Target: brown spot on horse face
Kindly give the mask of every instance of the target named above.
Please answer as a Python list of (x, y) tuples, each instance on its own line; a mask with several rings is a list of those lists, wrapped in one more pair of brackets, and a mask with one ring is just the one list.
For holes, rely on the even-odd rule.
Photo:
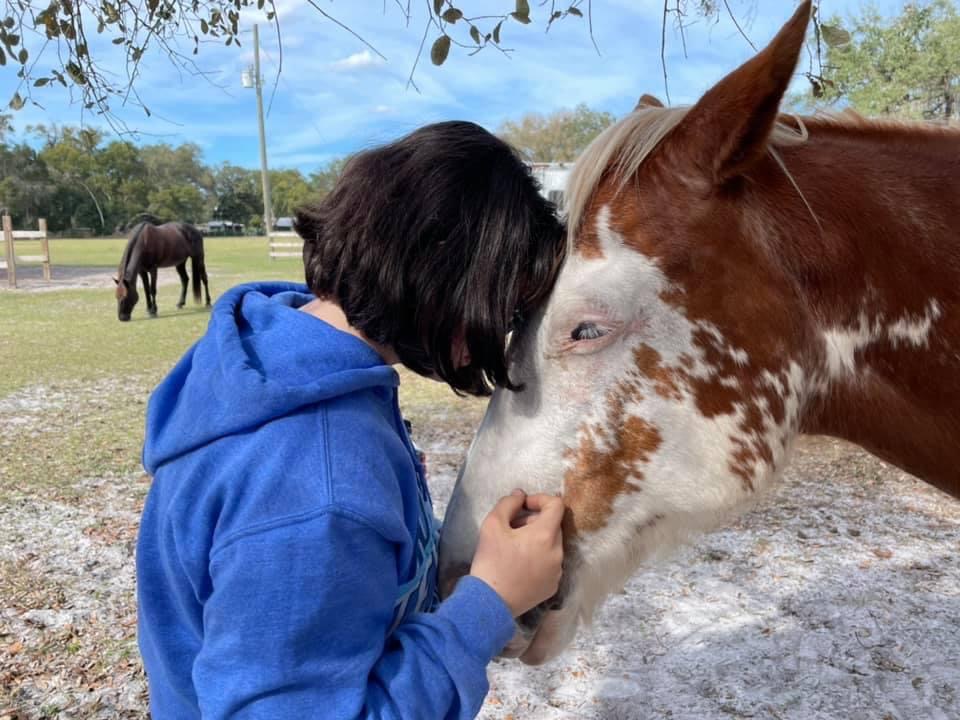
[(574, 247), (575, 253), (588, 260), (597, 260), (602, 259), (604, 255), (594, 222), (586, 222), (576, 234), (575, 246)]
[(612, 514), (614, 502), (620, 494), (639, 491), (637, 483), (643, 477), (637, 466), (648, 461), (663, 441), (657, 428), (643, 418), (631, 415), (626, 411), (626, 401), (636, 396), (639, 390), (635, 383), (623, 383), (607, 397), (608, 414), (605, 421), (582, 427), (579, 447), (566, 452), (572, 463), (564, 478), (564, 498), (569, 511), (564, 520), (564, 534), (568, 537), (602, 528)]
[(633, 352), (637, 368), (642, 375), (653, 381), (655, 392), (663, 398), (678, 401), (682, 399), (682, 395), (678, 382), (682, 372), (664, 366), (659, 351), (644, 343)]
[(127, 293), (127, 289), (125, 283), (117, 279), (113, 279), (116, 285), (115, 290), (115, 296), (117, 300), (122, 300), (126, 297)]

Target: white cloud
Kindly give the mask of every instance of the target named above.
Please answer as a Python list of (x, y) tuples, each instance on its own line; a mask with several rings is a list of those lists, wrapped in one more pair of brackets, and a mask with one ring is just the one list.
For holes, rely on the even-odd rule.
[(347, 57), (332, 63), (331, 67), (336, 71), (347, 72), (374, 68), (384, 64), (384, 60), (365, 49), (360, 52), (352, 54)]

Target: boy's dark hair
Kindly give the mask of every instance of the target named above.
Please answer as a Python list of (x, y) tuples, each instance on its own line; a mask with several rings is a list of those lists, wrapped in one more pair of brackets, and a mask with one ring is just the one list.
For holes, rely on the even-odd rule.
[[(333, 191), (321, 201), (296, 212), (295, 228), (304, 241), (303, 254), (307, 284), (316, 296), (338, 302), (351, 325), (373, 340), (393, 348), (404, 365), (421, 374), (439, 376), (459, 392), (488, 395), (496, 383), (512, 388), (507, 372), (506, 338), (515, 319), (535, 310), (549, 294), (565, 251), (565, 233), (552, 204), (542, 197), (528, 168), (508, 145), (474, 123), (446, 122), (424, 127), (388, 145), (360, 153), (349, 161)], [(457, 369), (451, 356), (455, 339), (461, 331), (471, 359), (468, 366)]]

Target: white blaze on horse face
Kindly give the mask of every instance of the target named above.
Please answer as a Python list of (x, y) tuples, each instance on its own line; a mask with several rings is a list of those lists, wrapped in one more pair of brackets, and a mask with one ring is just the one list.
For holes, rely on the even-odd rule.
[[(749, 352), (730, 345), (714, 324), (690, 320), (681, 308), (663, 299), (686, 289), (673, 286), (654, 260), (630, 248), (610, 226), (608, 207), (601, 208), (594, 220), (601, 252), (570, 254), (546, 308), (517, 338), (510, 376), (526, 388), (519, 392), (496, 390), (450, 503), (443, 530), (441, 570), (471, 560), (479, 524), (498, 498), (519, 487), (529, 492), (562, 492), (571, 514), (567, 544), (565, 622), (588, 621), (600, 599), (619, 588), (644, 558), (683, 539), (689, 532), (713, 527), (769, 483), (784, 462), (796, 427), (805, 377), (796, 363), (759, 377), (765, 396), (743, 398), (729, 413), (703, 414), (698, 403), (697, 386), (742, 387), (709, 363), (698, 339), (705, 336), (740, 368), (749, 367)], [(573, 633), (553, 627), (554, 644), (534, 641), (539, 659), (552, 657), (561, 651)], [(610, 332), (592, 345), (573, 341), (571, 336), (585, 319)], [(748, 411), (762, 419), (760, 428), (749, 428)], [(773, 413), (768, 398), (777, 397), (784, 411)], [(657, 357), (653, 369), (641, 359)]]

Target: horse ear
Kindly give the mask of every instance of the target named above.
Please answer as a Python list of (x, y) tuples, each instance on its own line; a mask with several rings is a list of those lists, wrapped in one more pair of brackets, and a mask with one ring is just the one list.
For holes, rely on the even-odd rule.
[(702, 169), (712, 185), (720, 184), (744, 172), (766, 152), (768, 140), (778, 117), (780, 102), (792, 78), (804, 41), (811, 13), (811, 0), (804, 0), (795, 13), (766, 48), (724, 78), (705, 94), (689, 111), (668, 140), (671, 155), (679, 154), (686, 165), (692, 163)]
[(655, 96), (645, 93), (640, 98), (635, 106), (634, 111), (644, 108), (662, 108), (666, 106)]

